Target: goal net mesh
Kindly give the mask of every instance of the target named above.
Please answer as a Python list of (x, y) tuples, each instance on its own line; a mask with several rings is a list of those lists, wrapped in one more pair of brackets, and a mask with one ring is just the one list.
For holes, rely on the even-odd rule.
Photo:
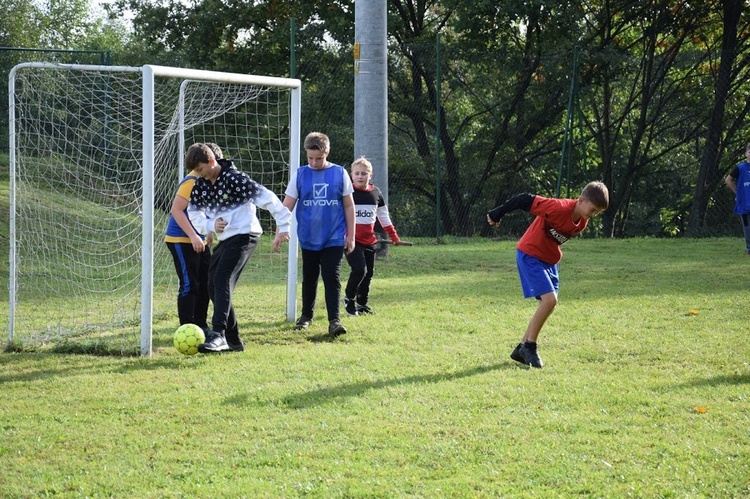
[[(19, 67), (13, 85), (15, 160), (12, 194), (15, 223), (15, 296), (13, 341), (29, 349), (83, 341), (107, 351), (136, 352), (140, 333), (143, 217), (143, 118), (142, 72), (137, 68), (109, 71), (63, 67)], [(176, 323), (177, 278), (172, 260), (163, 239), (169, 211), (182, 171), (182, 155), (193, 142), (216, 142), (237, 167), (279, 195), (288, 181), (290, 138), (290, 90), (283, 88), (160, 77), (155, 82), (153, 297), (154, 322)], [(274, 253), (271, 248), (272, 237), (265, 236), (243, 274), (255, 282), (286, 282), (286, 253)], [(275, 226), (267, 211), (258, 210), (265, 231), (272, 234)], [(284, 291), (279, 287), (279, 313), (283, 315)]]

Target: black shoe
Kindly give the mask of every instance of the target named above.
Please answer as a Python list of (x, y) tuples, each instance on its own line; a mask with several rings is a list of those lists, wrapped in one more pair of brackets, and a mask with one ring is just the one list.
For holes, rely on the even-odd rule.
[(242, 341), (237, 342), (239, 343), (233, 343), (229, 342), (227, 343), (230, 351), (235, 352), (241, 352), (245, 350), (245, 349), (244, 345)]
[(535, 347), (531, 348), (527, 344), (523, 344), (519, 350), (519, 352), (525, 363), (532, 367), (539, 368), (543, 368), (543, 363)]
[(510, 355), (511, 359), (522, 364), (527, 365), (527, 363), (521, 354), (520, 351), (524, 344), (520, 343), (515, 347), (515, 348)]
[(375, 313), (367, 306), (367, 305), (357, 304), (356, 308), (359, 315), (370, 315)]
[(226, 340), (222, 334), (209, 330), (206, 336), (207, 337), (206, 341), (198, 346), (198, 351), (202, 353), (213, 353), (230, 351), (230, 348), (227, 343)]
[(336, 337), (340, 336), (347, 333), (346, 328), (341, 324), (339, 320), (333, 320), (329, 322), (329, 335)]
[(358, 315), (357, 306), (354, 299), (346, 298), (344, 298), (345, 308), (346, 311), (349, 316), (356, 316)]
[(301, 330), (306, 329), (310, 326), (312, 322), (312, 318), (308, 317), (304, 315), (301, 315), (294, 325), (294, 330)]

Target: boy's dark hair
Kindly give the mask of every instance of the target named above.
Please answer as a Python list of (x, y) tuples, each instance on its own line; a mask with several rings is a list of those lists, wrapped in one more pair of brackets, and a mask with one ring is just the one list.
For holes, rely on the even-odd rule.
[(222, 159), (223, 158), (223, 154), (221, 148), (215, 143), (208, 142), (210, 143), (205, 143), (211, 150), (213, 153), (216, 160)]
[(330, 151), (330, 141), (327, 135), (319, 132), (310, 132), (306, 137), (304, 141), (304, 150), (318, 150), (322, 152), (327, 155)]
[(203, 143), (195, 143), (188, 148), (185, 157), (185, 167), (188, 171), (192, 171), (194, 169), (201, 163), (209, 163), (211, 159), (215, 158), (213, 153), (207, 145)]
[(585, 186), (581, 193), (581, 197), (591, 202), (598, 208), (603, 210), (607, 208), (609, 204), (609, 194), (608, 189), (604, 183), (600, 181), (592, 181)]

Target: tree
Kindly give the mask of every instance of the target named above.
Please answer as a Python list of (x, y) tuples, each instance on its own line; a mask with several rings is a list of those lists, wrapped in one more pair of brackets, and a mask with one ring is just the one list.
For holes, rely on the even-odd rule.
[[(9, 49), (0, 50), (0, 80), (7, 82), (11, 69), (19, 63), (33, 61), (46, 61), (66, 63), (93, 63), (98, 64), (104, 62), (100, 54), (107, 50), (115, 52), (120, 51), (127, 41), (128, 31), (122, 21), (106, 19), (90, 8), (89, 0), (75, 0), (64, 2), (39, 2), (31, 0), (0, 0), (0, 10), (12, 14), (0, 16), (0, 45)], [(4, 98), (0, 99), (0, 148), (7, 150), (8, 145), (8, 104), (7, 93), (3, 92)], [(72, 51), (101, 51), (101, 53), (85, 53)], [(7, 89), (7, 84), (2, 87)]]
[(133, 25), (136, 37), (151, 48), (148, 62), (161, 61), (165, 64), (202, 69), (285, 77), (291, 75), (290, 60), (290, 30), (292, 18), (296, 21), (298, 76), (303, 83), (302, 127), (306, 131), (323, 130), (330, 136), (333, 145), (332, 158), (351, 158), (353, 151), (353, 80), (351, 48), (354, 34), (352, 1), (291, 2), (279, 0), (258, 0), (250, 3), (203, 0), (186, 6), (179, 0), (156, 2), (145, 0), (120, 0), (116, 8), (134, 12)]
[[(686, 227), (699, 228), (712, 208), (723, 172), (722, 157), (736, 153), (749, 108), (747, 21), (730, 9), (739, 2), (698, 2), (683, 0), (593, 0), (586, 2), (539, 0), (390, 0), (388, 4), (389, 70), (389, 163), (391, 207), (400, 225), (413, 234), (432, 234), (436, 226), (434, 215), (440, 198), (439, 226), (446, 234), (471, 235), (485, 228), (484, 211), (519, 190), (554, 196), (563, 162), (562, 148), (567, 114), (576, 118), (570, 173), (571, 192), (592, 179), (603, 179), (611, 189), (611, 206), (591, 231), (609, 236), (683, 234)], [(285, 76), (289, 74), (289, 29), (291, 18), (296, 20), (298, 75), (303, 82), (303, 131), (324, 130), (333, 138), (333, 158), (352, 158), (354, 0), (328, 0), (316, 2), (198, 0), (186, 6), (182, 1), (119, 0), (135, 14), (133, 43), (141, 43), (146, 61), (199, 68)], [(724, 56), (716, 63), (719, 47), (728, 48), (733, 24), (737, 30), (734, 63)], [(435, 48), (440, 34), (440, 62)]]
[[(500, 197), (508, 193), (507, 188), (519, 184), (512, 180), (522, 171), (531, 169), (541, 191), (548, 191), (556, 182), (545, 169), (551, 165), (547, 158), (558, 148), (560, 115), (563, 110), (568, 67), (563, 68), (557, 53), (549, 55), (550, 46), (572, 46), (562, 21), (566, 6), (550, 2), (520, 2), (468, 1), (432, 2), (392, 1), (391, 35), (395, 42), (389, 74), (390, 85), (389, 96), (397, 142), (411, 142), (417, 153), (421, 169), (430, 176), (415, 174), (414, 164), (392, 165), (392, 171), (412, 189), (435, 202), (436, 156), (441, 153), (444, 170), (441, 174), (441, 225), (446, 233), (469, 235), (484, 225), (484, 212)], [(444, 78), (441, 88), (437, 87), (436, 76), (435, 39), (439, 31), (445, 55), (441, 62)], [(433, 146), (437, 112), (440, 112), (439, 151)], [(441, 97), (440, 108), (436, 110), (438, 92)]]
[[(732, 74), (741, 71), (746, 71), (748, 60), (747, 56), (737, 64), (738, 52), (747, 41), (747, 33), (744, 41), (738, 40), (738, 31), (744, 2), (740, 0), (725, 0), (722, 4), (723, 8), (721, 38), (721, 55), (714, 87), (714, 100), (706, 132), (706, 137), (693, 199), (688, 228), (688, 234), (693, 236), (700, 235), (711, 195), (723, 181), (722, 171), (719, 166), (722, 150), (722, 137), (730, 138), (725, 125), (725, 112), (726, 104), (732, 92)], [(747, 99), (741, 115), (743, 122), (748, 110)]]
[(4, 13), (0, 18), (0, 45), (6, 47), (35, 47), (40, 39), (38, 21), (43, 14), (37, 4), (31, 0), (0, 0), (0, 12)]
[(604, 181), (610, 188), (610, 208), (603, 214), (604, 232), (612, 236), (628, 236), (629, 224), (641, 224), (648, 220), (658, 220), (665, 212), (679, 218), (677, 208), (695, 171), (688, 149), (705, 123), (706, 78), (701, 69), (709, 54), (705, 51), (695, 51), (691, 35), (711, 23), (710, 6), (705, 4), (695, 7), (685, 2), (660, 1), (641, 3), (622, 1), (605, 1), (594, 4), (587, 18), (589, 38), (581, 43), (589, 49), (583, 76), (584, 84), (582, 100), (585, 107), (586, 125), (596, 146), (596, 152), (601, 162), (600, 170)]

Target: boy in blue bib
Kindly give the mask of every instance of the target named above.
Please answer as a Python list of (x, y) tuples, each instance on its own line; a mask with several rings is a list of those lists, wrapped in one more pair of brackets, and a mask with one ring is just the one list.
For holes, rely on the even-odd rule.
[(301, 315), (293, 328), (299, 330), (308, 328), (313, 320), (319, 275), (323, 279), (330, 336), (336, 337), (346, 333), (346, 328), (341, 324), (339, 306), (341, 294), (340, 272), (343, 255), (352, 251), (355, 245), (355, 214), (351, 179), (344, 168), (326, 160), (330, 150), (330, 140), (325, 134), (314, 132), (307, 135), (304, 142), (308, 163), (293, 173), (285, 193), (284, 205), (291, 211), (296, 208), (298, 238), (302, 254), (302, 306)]
[(746, 161), (739, 163), (725, 179), (725, 183), (735, 195), (735, 202), (734, 213), (740, 216), (743, 229), (746, 247), (746, 253), (750, 256), (750, 144), (747, 144), (745, 151)]

